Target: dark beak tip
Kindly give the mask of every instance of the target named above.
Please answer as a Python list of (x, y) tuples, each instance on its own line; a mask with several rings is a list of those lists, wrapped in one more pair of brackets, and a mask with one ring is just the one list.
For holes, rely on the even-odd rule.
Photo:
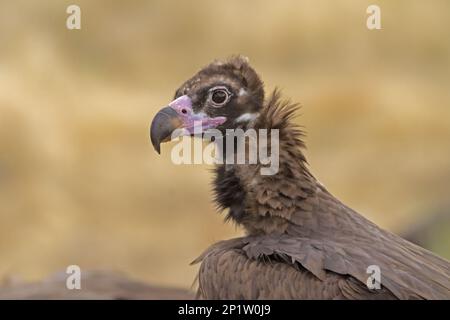
[(153, 123), (150, 130), (150, 139), (154, 149), (159, 155), (160, 153), (160, 142), (158, 138), (156, 136), (153, 130)]
[(160, 155), (160, 143), (164, 142), (169, 140), (167, 139), (176, 128), (176, 121), (181, 122), (175, 110), (169, 107), (165, 107), (158, 112), (155, 116), (151, 124), (150, 129), (150, 136), (151, 142), (156, 152)]

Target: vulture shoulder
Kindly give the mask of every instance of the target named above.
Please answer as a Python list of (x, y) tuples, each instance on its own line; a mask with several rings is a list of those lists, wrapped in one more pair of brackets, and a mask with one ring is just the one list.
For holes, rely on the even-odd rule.
[[(380, 290), (369, 290), (366, 286), (349, 276), (345, 276), (317, 269), (314, 261), (318, 255), (315, 248), (308, 244), (306, 239), (298, 239), (297, 243), (288, 238), (262, 237), (246, 237), (222, 241), (212, 246), (192, 263), (201, 262), (198, 277), (198, 286), (197, 298), (204, 299), (335, 299), (396, 299), (391, 292), (384, 288)], [(300, 260), (309, 265), (310, 269), (304, 267)], [(296, 252), (289, 256), (289, 247)], [(317, 272), (320, 277), (313, 273), (309, 270)]]

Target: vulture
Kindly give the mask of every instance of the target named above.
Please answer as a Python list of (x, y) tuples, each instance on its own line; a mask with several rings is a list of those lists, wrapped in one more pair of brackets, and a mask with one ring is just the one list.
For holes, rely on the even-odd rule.
[[(212, 245), (192, 263), (201, 263), (197, 277), (198, 285), (197, 297), (201, 299), (450, 299), (450, 262), (374, 224), (333, 196), (311, 173), (304, 155), (303, 130), (292, 120), (299, 106), (282, 98), (278, 88), (266, 97), (263, 82), (244, 56), (234, 56), (222, 61), (216, 60), (202, 69), (177, 89), (173, 101), (154, 116), (150, 129), (151, 142), (159, 154), (161, 143), (168, 141), (175, 130), (182, 129), (183, 135), (194, 135), (193, 122), (199, 123), (203, 133), (213, 127), (225, 136), (229, 129), (278, 130), (279, 168), (275, 174), (261, 174), (262, 163), (216, 163), (213, 184), (214, 199), (219, 209), (227, 211), (226, 220), (231, 220), (245, 229), (245, 236), (222, 241)], [(224, 145), (222, 153), (229, 152)]]

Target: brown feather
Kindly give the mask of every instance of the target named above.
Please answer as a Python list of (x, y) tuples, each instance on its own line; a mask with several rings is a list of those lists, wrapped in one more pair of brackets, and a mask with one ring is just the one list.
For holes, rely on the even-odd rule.
[[(211, 299), (394, 299), (450, 299), (450, 271), (449, 262), (395, 235), (383, 230), (343, 204), (329, 193), (309, 172), (302, 150), (305, 146), (302, 140), (303, 132), (291, 121), (299, 106), (281, 100), (279, 91), (275, 90), (269, 98), (254, 128), (274, 128), (280, 130), (280, 171), (274, 176), (263, 176), (258, 173), (258, 165), (235, 165), (234, 174), (243, 189), (246, 215), (239, 221), (249, 233), (247, 237), (221, 242), (208, 249), (196, 262), (202, 262), (199, 274), (199, 293), (201, 297)], [(369, 265), (377, 265), (381, 268), (382, 290), (369, 290), (365, 284), (368, 277), (366, 270)]]

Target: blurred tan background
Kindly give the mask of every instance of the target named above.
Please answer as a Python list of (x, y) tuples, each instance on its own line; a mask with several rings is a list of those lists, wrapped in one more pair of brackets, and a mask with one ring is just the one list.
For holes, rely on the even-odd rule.
[[(174, 166), (170, 160), (170, 145), (164, 145), (161, 157), (152, 150), (148, 135), (149, 124), (156, 111), (170, 101), (176, 88), (201, 67), (214, 59), (240, 53), (246, 55), (263, 78), (268, 90), (280, 85), (284, 94), (303, 105), (302, 114), (297, 120), (307, 129), (307, 155), (314, 173), (336, 196), (384, 228), (404, 234), (437, 213), (450, 211), (450, 1), (417, 1), (73, 1), (22, 1), (2, 0), (0, 4), (0, 278), (15, 276), (34, 281), (75, 263), (85, 269), (122, 270), (132, 277), (157, 284), (190, 287), (198, 267), (188, 265), (202, 250), (215, 241), (242, 234), (240, 229), (224, 223), (212, 204), (209, 184), (212, 178), (206, 166)], [(427, 247), (450, 258), (450, 229), (442, 223), (428, 238)], [(369, 31), (366, 27), (366, 7), (373, 2), (381, 6), (382, 30)], [(71, 4), (80, 5), (82, 12), (82, 30), (66, 30), (66, 7)]]

